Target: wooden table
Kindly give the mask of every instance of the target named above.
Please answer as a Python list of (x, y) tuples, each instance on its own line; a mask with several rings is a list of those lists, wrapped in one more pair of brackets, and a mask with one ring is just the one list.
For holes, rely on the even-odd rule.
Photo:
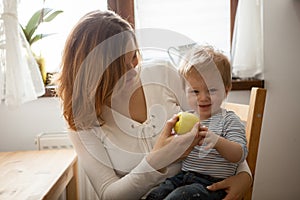
[(0, 199), (7, 200), (11, 199), (16, 200), (20, 199), (25, 200), (49, 199), (54, 200), (58, 199), (62, 193), (66, 188), (66, 193), (67, 199), (78, 200), (78, 193), (77, 162), (77, 157), (75, 151), (72, 149), (61, 149), (59, 150), (26, 151), (10, 152), (0, 152)]

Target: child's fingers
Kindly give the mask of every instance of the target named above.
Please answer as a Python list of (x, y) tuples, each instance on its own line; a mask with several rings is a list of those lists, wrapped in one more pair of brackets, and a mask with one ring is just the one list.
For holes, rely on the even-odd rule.
[(199, 134), (201, 137), (206, 137), (208, 135), (208, 131), (200, 131)]
[(200, 124), (199, 129), (199, 131), (208, 131), (208, 128), (205, 126)]

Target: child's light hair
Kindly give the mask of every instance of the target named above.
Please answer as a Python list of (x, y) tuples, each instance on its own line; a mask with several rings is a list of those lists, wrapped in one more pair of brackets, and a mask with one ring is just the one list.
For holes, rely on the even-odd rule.
[(184, 58), (181, 62), (179, 69), (179, 73), (185, 78), (195, 71), (196, 70), (197, 71), (201, 74), (202, 71), (208, 68), (212, 68), (212, 67), (216, 66), (222, 78), (223, 82), (225, 88), (231, 89), (232, 82), (231, 81), (231, 66), (229, 61), (227, 57), (220, 51), (216, 50), (211, 46), (202, 46), (196, 45), (188, 51)]

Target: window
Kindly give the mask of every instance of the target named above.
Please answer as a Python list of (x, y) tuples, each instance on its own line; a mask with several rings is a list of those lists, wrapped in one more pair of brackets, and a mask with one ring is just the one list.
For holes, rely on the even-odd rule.
[[(182, 34), (201, 44), (206, 43), (211, 44), (224, 51), (226, 55), (230, 58), (231, 44), (233, 33), (237, 8), (239, 0), (227, 0), (223, 1), (217, 0), (190, 0), (186, 1), (174, 0), (127, 0), (131, 4), (135, 3), (135, 13), (132, 13), (133, 17), (135, 14), (135, 27), (138, 28), (154, 27), (173, 30), (174, 31)], [(233, 85), (232, 90), (249, 90), (253, 87), (264, 87), (264, 81), (256, 78), (250, 78), (246, 79), (233, 80)], [(166, 38), (167, 41), (173, 38)], [(164, 57), (169, 55), (165, 53)], [(122, 0), (114, 0), (118, 2)], [(122, 10), (118, 13), (122, 14)]]
[[(106, 9), (108, 7), (118, 13), (139, 29), (147, 27), (159, 27), (183, 34), (196, 42), (212, 44), (221, 49), (229, 56), (230, 46), (234, 24), (235, 14), (238, 2), (238, 0), (227, 0), (223, 1), (217, 0), (189, 0), (185, 1), (181, 0), (93, 0), (79, 0), (75, 1), (69, 0), (46, 0), (44, 6), (65, 11), (51, 22), (45, 24), (42, 28), (41, 32), (53, 33), (57, 33), (31, 46), (35, 52), (40, 53), (45, 57), (47, 72), (54, 72), (58, 71), (62, 52), (67, 35), (80, 17), (89, 11), (97, 9)], [(43, 0), (39, 2), (36, 0), (21, 0), (19, 6), (19, 19), (21, 24), (25, 24), (33, 13), (37, 10), (43, 7)], [(201, 22), (198, 19), (206, 19)], [(178, 21), (178, 26), (174, 23)], [(264, 87), (262, 82), (260, 86)], [(205, 4), (206, 8), (202, 7)], [(206, 25), (202, 24), (206, 22)]]
[[(230, 1), (210, 0), (190, 0), (186, 1), (178, 0), (135, 0), (135, 29), (153, 28), (166, 29), (172, 32), (181, 34), (195, 42), (202, 44), (207, 44), (212, 45), (221, 50), (230, 58)], [(166, 38), (164, 41), (173, 46), (179, 46), (178, 40), (174, 40), (173, 43), (167, 40), (172, 40), (172, 38)], [(141, 38), (141, 43), (143, 42), (143, 38)]]
[[(59, 70), (59, 66), (61, 58), (61, 54), (63, 49), (66, 38), (71, 29), (79, 19), (81, 17), (86, 13), (93, 10), (100, 9), (107, 9), (107, 0), (75, 0), (77, 1), (69, 0), (46, 0), (44, 6), (45, 7), (53, 8), (59, 10), (63, 10), (64, 12), (52, 21), (47, 23), (40, 27), (40, 32), (45, 33), (56, 33), (32, 45), (33, 51), (37, 54), (41, 54), (45, 59), (47, 72), (55, 72)], [(43, 0), (21, 0), (19, 4), (18, 10), (19, 14), (19, 20), (22, 25), (25, 25), (34, 12), (43, 7)]]
[[(233, 14), (230, 19), (230, 9), (235, 12), (237, 4), (237, 0), (227, 0), (223, 1), (217, 0), (190, 0), (186, 1), (178, 0), (111, 0), (80, 0), (76, 1), (68, 0), (46, 0), (44, 6), (65, 11), (55, 19), (49, 23), (45, 23), (41, 28), (41, 32), (51, 33), (55, 34), (36, 43), (32, 47), (33, 51), (44, 56), (46, 61), (46, 67), (48, 72), (54, 72), (58, 70), (62, 51), (66, 37), (70, 30), (82, 15), (89, 11), (97, 9), (107, 9), (107, 5), (126, 19), (132, 19), (135, 14), (135, 25), (137, 29), (147, 28), (152, 27), (165, 29), (182, 34), (196, 42), (211, 44), (222, 50), (229, 56), (230, 48), (230, 36), (233, 24), (229, 25), (234, 19)], [(21, 0), (19, 6), (19, 19), (22, 25), (26, 23), (35, 11), (43, 7), (43, 1), (31, 0)], [(136, 10), (130, 9), (134, 7)], [(172, 46), (176, 46), (175, 42)]]

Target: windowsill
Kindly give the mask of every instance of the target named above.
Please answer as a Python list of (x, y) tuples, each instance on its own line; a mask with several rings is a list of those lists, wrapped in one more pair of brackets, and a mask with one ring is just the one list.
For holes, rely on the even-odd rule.
[(55, 89), (56, 91), (56, 86), (54, 85), (50, 85), (52, 86), (46, 86), (45, 89), (45, 94), (42, 96), (40, 97), (56, 97), (56, 93)]
[(232, 80), (232, 89), (231, 89), (232, 91), (247, 90), (251, 90), (252, 87), (255, 87), (264, 88), (264, 80), (254, 79), (236, 79)]
[[(233, 80), (232, 81), (232, 91), (236, 91), (251, 90), (252, 87), (257, 87), (264, 88), (264, 80), (252, 79), (245, 79), (247, 80), (239, 79), (235, 79)], [(56, 86), (50, 85), (52, 86), (46, 86), (46, 91), (44, 95), (40, 97), (55, 97), (56, 95), (56, 91), (55, 93)]]

